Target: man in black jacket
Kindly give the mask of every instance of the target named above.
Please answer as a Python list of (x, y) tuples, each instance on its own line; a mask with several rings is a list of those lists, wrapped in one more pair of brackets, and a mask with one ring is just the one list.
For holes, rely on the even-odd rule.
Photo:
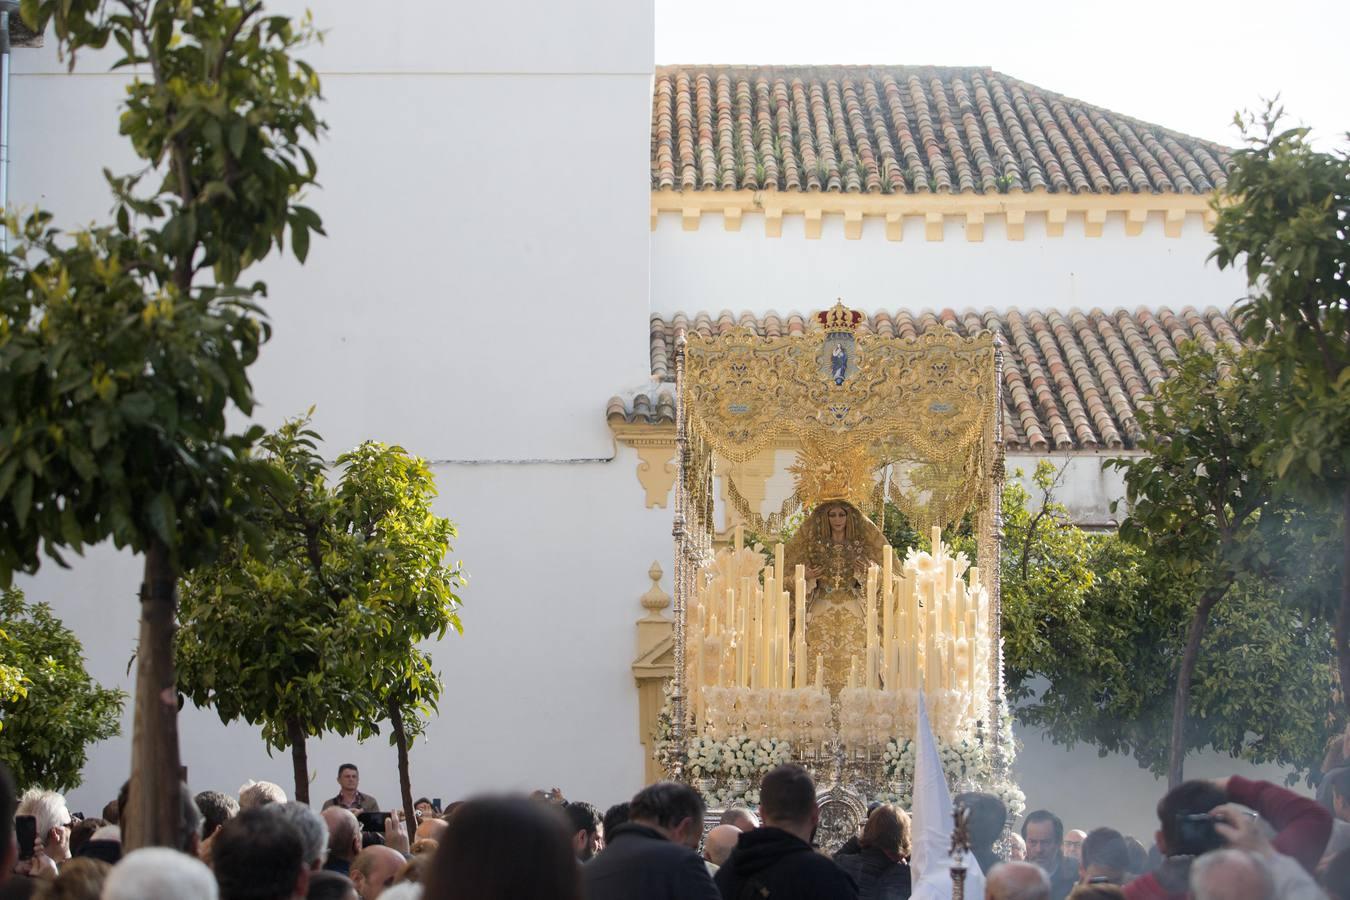
[(606, 836), (605, 848), (582, 867), (585, 896), (590, 900), (718, 900), (718, 893), (703, 861), (695, 851), (701, 839), (705, 805), (700, 794), (688, 786), (671, 782), (662, 782), (643, 789), (631, 800), (628, 821)]
[(763, 827), (742, 835), (735, 850), (715, 878), (723, 900), (766, 897), (778, 900), (855, 900), (858, 896), (854, 881), (832, 861), (814, 850), (810, 844), (820, 820), (815, 788), (808, 773), (798, 765), (783, 765), (766, 774), (761, 784), (760, 811)]

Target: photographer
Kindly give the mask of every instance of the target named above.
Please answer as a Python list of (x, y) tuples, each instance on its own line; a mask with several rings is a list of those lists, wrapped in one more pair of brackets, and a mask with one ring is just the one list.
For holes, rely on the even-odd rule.
[(1227, 848), (1203, 856), (1192, 865), (1190, 884), (1193, 896), (1198, 900), (1214, 898), (1237, 898), (1242, 890), (1252, 892), (1266, 888), (1261, 875), (1268, 876), (1270, 892), (1267, 896), (1290, 900), (1315, 900), (1324, 896), (1320, 888), (1294, 857), (1278, 851), (1267, 838), (1259, 821), (1241, 806), (1226, 804), (1213, 810), (1215, 830), (1225, 842)]
[(1270, 843), (1271, 852), (1291, 858), (1309, 872), (1317, 863), (1331, 830), (1330, 814), (1316, 802), (1267, 782), (1252, 781), (1236, 776), (1215, 781), (1188, 781), (1168, 792), (1157, 805), (1160, 827), (1154, 838), (1165, 860), (1157, 870), (1132, 881), (1124, 888), (1128, 900), (1180, 900), (1188, 895), (1191, 865), (1196, 857), (1225, 846), (1230, 836), (1242, 835), (1245, 841), (1249, 826), (1257, 830), (1259, 825), (1249, 812), (1225, 804), (1241, 804), (1252, 810), (1278, 832)]

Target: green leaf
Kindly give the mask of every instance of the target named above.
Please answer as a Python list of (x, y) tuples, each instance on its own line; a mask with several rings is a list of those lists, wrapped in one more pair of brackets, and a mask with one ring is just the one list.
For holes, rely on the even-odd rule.
[(25, 471), (17, 480), (11, 502), (14, 509), (16, 518), (21, 529), (27, 524), (27, 519), (32, 507), (32, 499), (34, 484), (32, 474)]
[(297, 260), (302, 263), (306, 260), (309, 248), (309, 231), (306, 226), (293, 224), (291, 230), (293, 251)]
[(167, 492), (161, 491), (147, 504), (146, 509), (149, 522), (156, 536), (168, 547), (174, 547), (177, 542), (177, 527), (175, 506), (172, 498)]
[(237, 118), (230, 125), (228, 136), (228, 144), (230, 152), (236, 159), (242, 156), (247, 132), (247, 122), (242, 118)]
[(119, 402), (119, 408), (125, 417), (134, 423), (140, 423), (146, 421), (154, 414), (155, 408), (154, 400), (149, 394), (137, 392), (123, 395)]

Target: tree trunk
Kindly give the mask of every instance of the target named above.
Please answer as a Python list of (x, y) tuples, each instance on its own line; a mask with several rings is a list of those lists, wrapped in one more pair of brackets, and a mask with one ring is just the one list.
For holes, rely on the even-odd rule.
[(176, 575), (167, 547), (155, 539), (146, 553), (140, 598), (142, 611), (137, 658), (131, 775), (127, 809), (122, 820), (124, 852), (148, 846), (177, 846), (179, 831), (181, 770), (176, 722), (177, 713), (173, 645), (176, 628)]
[(389, 706), (390, 719), (397, 750), (399, 779), (402, 802), (410, 840), (414, 837), (417, 824), (410, 783), (408, 744), (400, 705), (391, 699)]
[(1343, 703), (1350, 713), (1350, 484), (1343, 491), (1343, 520), (1342, 524), (1343, 550), (1340, 605), (1336, 619), (1335, 638), (1338, 662), (1339, 677)]
[(1182, 783), (1185, 752), (1185, 735), (1190, 689), (1198, 659), (1202, 641), (1212, 609), (1225, 593), (1227, 588), (1205, 592), (1194, 614), (1188, 630), (1188, 638), (1178, 675), (1174, 704), (1168, 763), (1168, 780), (1169, 790)]
[(295, 784), (294, 799), (299, 803), (310, 804), (307, 758), (307, 731), (302, 721), (297, 717), (291, 717), (286, 720), (288, 739), (290, 744)]

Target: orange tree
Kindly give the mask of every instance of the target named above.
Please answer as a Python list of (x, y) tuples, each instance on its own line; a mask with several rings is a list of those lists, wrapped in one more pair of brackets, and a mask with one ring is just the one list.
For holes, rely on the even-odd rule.
[(1215, 257), (1220, 267), (1242, 266), (1251, 292), (1235, 309), (1246, 338), (1255, 345), (1254, 361), (1264, 387), (1274, 399), (1260, 407), (1265, 436), (1253, 454), (1280, 494), (1301, 505), (1322, 509), (1330, 501), (1339, 520), (1341, 539), (1334, 566), (1340, 570), (1339, 598), (1328, 609), (1334, 620), (1343, 703), (1350, 704), (1350, 622), (1350, 236), (1350, 154), (1345, 146), (1334, 152), (1318, 151), (1308, 142), (1308, 128), (1279, 129), (1281, 112), (1269, 106), (1258, 123), (1237, 121), (1251, 134), (1247, 146), (1235, 152), (1226, 192), (1216, 200)]
[(308, 803), (307, 737), (327, 732), (370, 737), (387, 721), (396, 751), (403, 807), (413, 822), (408, 746), (437, 704), (444, 685), (423, 642), (461, 628), (457, 612), (463, 580), (459, 566), (444, 563), (456, 530), (450, 520), (432, 514), (435, 483), (425, 462), (397, 447), (369, 441), (338, 457), (333, 485), (317, 447), (320, 437), (300, 418), (263, 438), (264, 462), (275, 469), (263, 499), (248, 511), (252, 540), (227, 539), (217, 560), (190, 573), (185, 582), (178, 650), (184, 692), (198, 705), (214, 707), (224, 722), (241, 719), (260, 726), (268, 746), (291, 751), (297, 799)]
[(61, 563), (61, 555), (107, 539), (144, 557), (127, 848), (172, 843), (178, 832), (178, 752), (173, 654), (178, 575), (213, 557), (237, 524), (258, 429), (234, 430), (227, 421), (230, 412), (251, 413), (255, 397), (247, 373), (269, 331), (257, 302), (265, 285), (243, 281), (245, 271), (288, 241), (302, 262), (321, 221), (300, 199), (315, 177), (314, 160), (302, 145), (323, 130), (312, 106), (321, 94), (314, 70), (290, 57), (311, 33), (284, 16), (264, 16), (261, 3), (219, 0), (22, 0), (24, 22), (40, 34), (50, 26), (73, 64), (77, 51), (113, 44), (123, 52), (115, 67), (133, 69), (119, 126), (143, 164), (134, 175), (107, 175), (114, 202), (114, 224), (66, 234), (45, 211), (7, 222), (17, 239), (0, 261), (0, 581), (39, 568), (42, 554)]

